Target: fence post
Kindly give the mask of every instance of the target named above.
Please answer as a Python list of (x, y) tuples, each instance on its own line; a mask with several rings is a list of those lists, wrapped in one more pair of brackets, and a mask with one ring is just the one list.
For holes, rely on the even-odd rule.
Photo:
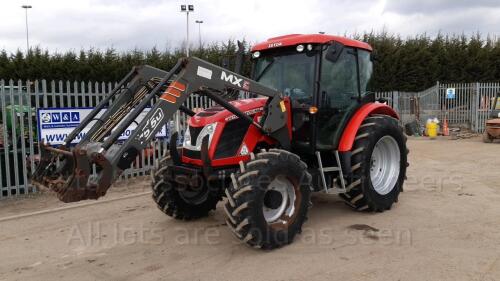
[[(22, 168), (19, 175), (19, 193), (21, 190), (21, 186), (20, 182), (23, 182), (22, 186), (23, 194), (28, 194), (28, 176), (26, 156), (26, 142), (25, 137), (27, 132), (26, 128), (29, 124), (31, 119), (31, 115), (28, 115), (27, 122), (28, 120), (28, 124), (25, 124), (24, 114), (29, 114), (29, 109), (28, 112), (23, 112), (26, 106), (24, 103), (24, 97), (28, 94), (27, 90), (25, 94), (23, 91), (23, 81), (19, 79), (17, 83), (18, 87), (18, 103), (20, 110), (19, 114), (20, 114), (19, 122), (18, 126), (19, 130), (19, 136), (18, 136), (20, 143), (20, 155), (18, 149), (16, 157), (20, 156), (21, 164)], [(26, 100), (28, 108), (30, 108), (30, 105), (26, 98)], [(26, 87), (29, 87), (28, 83), (25, 83)], [(16, 194), (19, 195), (20, 193)], [(29, 139), (29, 133), (28, 136)]]
[[(34, 151), (35, 133), (34, 135), (36, 124), (33, 124), (33, 122), (29, 121), (28, 124), (29, 149), (30, 161), (30, 165), (32, 169), (31, 172), (34, 172), (35, 163), (34, 158)], [(34, 108), (32, 100), (32, 92), (31, 87), (33, 84), (31, 80), (26, 81), (27, 87), (27, 92), (26, 94), (28, 98), (28, 120), (31, 120), (32, 116), (36, 116), (35, 118), (39, 118), (36, 115), (36, 112), (33, 112), (33, 108)], [(30, 191), (31, 191), (31, 187), (30, 187), (28, 182), (27, 181), (27, 186)]]
[[(19, 195), (19, 187), (20, 183), (19, 178), (19, 174), (18, 149), (17, 151), (18, 143), (17, 132), (18, 126), (17, 122), (15, 106), (19, 106), (15, 99), (14, 90), (15, 84), (12, 78), (9, 82), (9, 93), (11, 108), (10, 112), (11, 122), (11, 130), (8, 131), (11, 133), (12, 149), (13, 166), (14, 184), (16, 195)], [(17, 88), (18, 95), (20, 95), (20, 87)], [(10, 149), (6, 151), (6, 154), (10, 154)]]
[(475, 113), (475, 118), (473, 131), (480, 133), (479, 132), (479, 110), (481, 106), (481, 102), (480, 87), (480, 83), (478, 82), (476, 82), (476, 92), (475, 90), (476, 96), (476, 107), (474, 111)]
[(392, 105), (394, 110), (400, 114), (399, 111), (399, 91), (393, 91), (392, 94)]
[[(5, 85), (5, 81), (2, 79), (0, 82), (0, 103), (2, 115), (2, 118), (0, 126), (2, 126), (1, 130), (2, 132), (3, 141), (4, 149), (6, 146), (8, 151), (8, 141), (7, 134), (8, 134), (6, 118), (6, 107), (5, 103), (6, 99)], [(6, 158), (8, 153), (5, 153), (4, 158), (3, 164), (0, 158), (0, 167), (5, 166), (5, 186), (8, 192), (10, 187), (10, 173), (9, 169), (10, 165)], [(4, 181), (2, 178), (2, 172), (0, 169), (0, 198), (3, 198)], [(6, 196), (10, 195), (9, 194), (7, 192)]]
[(42, 81), (42, 92), (43, 106), (44, 108), (48, 108), (47, 90), (47, 82), (44, 78)]

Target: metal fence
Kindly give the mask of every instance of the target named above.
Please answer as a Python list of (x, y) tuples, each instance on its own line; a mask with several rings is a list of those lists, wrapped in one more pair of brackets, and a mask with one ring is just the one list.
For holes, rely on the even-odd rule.
[[(6, 81), (0, 80), (0, 198), (36, 192), (36, 188), (29, 184), (29, 177), (34, 168), (38, 152), (38, 130), (36, 124), (36, 113), (38, 109), (45, 108), (78, 107), (92, 107), (98, 104), (114, 87), (114, 83), (55, 81), (48, 82), (44, 80), (30, 81)], [(482, 132), (484, 128), (484, 123), (487, 118), (491, 100), (496, 92), (500, 91), (500, 83), (441, 84), (437, 83), (434, 87), (418, 93), (399, 92), (397, 91), (376, 93), (377, 98), (384, 98), (400, 114), (403, 125), (416, 119), (425, 122), (426, 118), (436, 117), (440, 119), (446, 117), (451, 125), (466, 125), (476, 132)], [(167, 148), (167, 139), (158, 139), (150, 143), (149, 148), (143, 151), (137, 158), (133, 165), (122, 174), (120, 180), (127, 180), (132, 177), (148, 175), (156, 159), (162, 155)], [(205, 108), (214, 104), (208, 98), (192, 95), (184, 104), (190, 108)], [(186, 116), (182, 113), (178, 113), (174, 119), (174, 130), (182, 132), (185, 127)], [(454, 88), (457, 96), (453, 99), (446, 99), (446, 92), (447, 88)]]
[[(36, 81), (8, 81), (0, 80), (0, 199), (12, 196), (36, 192), (36, 188), (29, 184), (29, 178), (34, 169), (38, 154), (38, 131), (36, 120), (36, 111), (41, 108), (94, 107), (111, 91), (116, 84), (110, 83), (92, 83), (61, 81), (48, 82), (44, 80)], [(149, 147), (140, 153), (130, 168), (122, 173), (119, 180), (127, 180), (132, 177), (148, 175), (154, 162), (160, 157), (167, 148), (167, 139), (157, 139), (149, 144)], [(206, 100), (194, 95), (188, 102), (190, 107), (200, 107), (207, 106)], [(177, 116), (176, 128), (182, 128), (183, 124)]]
[[(417, 120), (424, 124), (428, 118), (438, 118), (440, 121), (446, 119), (450, 126), (458, 126), (467, 128), (476, 133), (482, 133), (491, 108), (494, 97), (500, 90), (500, 83), (456, 83), (442, 84), (438, 82), (436, 85), (421, 92), (401, 92), (397, 91), (376, 93), (376, 97), (386, 99), (391, 106), (397, 111), (401, 118), (401, 122), (404, 124)], [(453, 89), (455, 94), (452, 98), (446, 95), (449, 89)]]
[[(474, 132), (481, 133), (484, 131), (486, 121), (492, 108), (494, 98), (500, 90), (500, 83), (496, 83), (479, 83), (457, 84), (447, 84), (439, 85), (439, 95), (444, 106), (443, 111), (448, 114), (448, 119), (457, 124), (467, 124)], [(446, 99), (446, 92), (447, 88), (456, 88), (456, 99)]]

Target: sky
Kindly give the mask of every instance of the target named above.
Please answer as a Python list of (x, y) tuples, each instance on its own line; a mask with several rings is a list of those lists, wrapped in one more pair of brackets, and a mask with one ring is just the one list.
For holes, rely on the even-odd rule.
[(358, 0), (354, 1), (340, 0), (187, 0), (187, 2), (174, 0), (0, 0), (0, 48), (12, 52), (26, 49), (25, 10), (20, 7), (25, 3), (33, 6), (28, 12), (29, 42), (31, 46), (37, 45), (52, 52), (58, 52), (94, 48), (104, 49), (112, 47), (120, 51), (128, 51), (136, 48), (145, 50), (156, 47), (160, 50), (179, 47), (186, 39), (186, 14), (180, 12), (180, 4), (194, 4), (195, 11), (189, 14), (191, 45), (198, 46), (199, 26), (194, 20), (203, 20), (201, 27), (202, 42), (215, 42), (230, 39), (245, 39), (253, 44), (271, 37), (294, 33), (313, 33), (324, 32), (328, 34), (341, 35), (385, 30), (390, 33), (399, 34), (404, 37), (425, 33), (433, 37), (439, 32), (447, 34), (471, 34), (479, 31), (482, 35), (500, 36), (500, 0)]

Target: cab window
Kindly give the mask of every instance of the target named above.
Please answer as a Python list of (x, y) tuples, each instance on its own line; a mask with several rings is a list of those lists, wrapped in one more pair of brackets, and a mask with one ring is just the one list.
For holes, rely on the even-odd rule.
[(372, 75), (373, 69), (373, 64), (371, 60), (370, 52), (363, 50), (358, 49), (359, 73), (360, 71), (360, 89), (361, 95), (364, 95), (368, 92), (369, 82)]
[(292, 99), (301, 103), (311, 104), (313, 95), (315, 57), (313, 53), (298, 53), (295, 51), (291, 52), (286, 52), (279, 54), (265, 56), (258, 59), (255, 66), (256, 71), (255, 74), (257, 81), (271, 88), (276, 89)]
[(344, 47), (336, 63), (326, 59), (326, 52), (324, 52), (322, 60), (321, 75), (320, 97), (322, 102), (322, 107), (341, 109), (347, 108), (353, 101), (353, 97), (358, 97), (357, 72), (356, 59), (352, 48)]

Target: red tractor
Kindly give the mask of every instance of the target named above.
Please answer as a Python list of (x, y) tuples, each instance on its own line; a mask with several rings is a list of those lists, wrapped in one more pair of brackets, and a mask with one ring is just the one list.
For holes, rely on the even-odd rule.
[[(103, 196), (114, 181), (130, 164), (178, 110), (190, 116), (182, 141), (182, 146), (177, 146), (178, 133), (171, 136), (169, 153), (161, 159), (152, 173), (153, 198), (163, 212), (176, 219), (191, 220), (207, 216), (222, 198), (227, 198), (222, 206), (227, 224), (236, 237), (254, 247), (270, 249), (291, 243), (305, 221), (311, 204), (310, 197), (313, 191), (337, 194), (354, 210), (380, 212), (390, 209), (402, 190), (407, 166), (406, 139), (395, 111), (384, 103), (378, 102), (367, 88), (372, 72), (372, 48), (366, 43), (335, 36), (294, 34), (270, 39), (253, 47), (253, 80), (196, 58), (182, 58), (169, 73), (147, 66), (135, 67), (104, 100), (67, 138), (64, 145), (56, 148), (42, 144), (42, 158), (32, 182), (55, 190), (62, 201), (71, 202)], [(205, 95), (219, 105), (196, 113), (183, 105), (190, 94)], [(127, 141), (119, 143), (118, 137), (152, 101), (154, 105)], [(85, 137), (77, 146), (69, 147), (71, 142), (84, 128), (90, 128)], [(252, 95), (250, 99), (231, 100), (234, 94), (243, 92)], [(109, 105), (106, 112), (97, 119), (97, 112)], [(97, 166), (96, 173), (92, 173), (93, 165)]]

